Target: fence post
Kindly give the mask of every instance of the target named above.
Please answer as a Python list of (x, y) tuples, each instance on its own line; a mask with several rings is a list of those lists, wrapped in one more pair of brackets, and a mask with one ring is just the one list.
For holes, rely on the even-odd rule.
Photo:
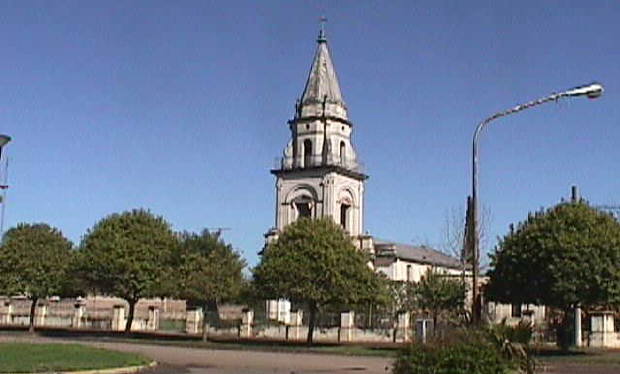
[(201, 322), (202, 312), (202, 308), (197, 308), (192, 310), (188, 310), (186, 313), (186, 333), (191, 334), (199, 334), (199, 329)]
[(244, 309), (243, 311), (240, 332), (240, 337), (249, 338), (252, 336), (252, 327), (254, 315), (254, 311), (250, 309)]
[(353, 311), (341, 313), (341, 320), (339, 334), (339, 342), (351, 342), (353, 339), (354, 320), (355, 312)]
[[(296, 312), (292, 313), (291, 314), (290, 328), (292, 328), (292, 339), (296, 340), (300, 340), (300, 332), (303, 321), (303, 310), (297, 310)], [(291, 339), (290, 335), (286, 339)]]
[(614, 326), (614, 313), (610, 311), (604, 311), (600, 312), (592, 312), (591, 317), (591, 323), (590, 346), (593, 347), (617, 347), (618, 344), (617, 337)]
[(13, 321), (12, 320), (13, 309), (13, 305), (10, 300), (6, 300), (5, 303), (6, 308), (7, 308), (5, 316), (5, 320), (2, 322), (7, 325), (11, 325)]
[(148, 311), (147, 330), (155, 331), (159, 329), (159, 310), (160, 309), (155, 306), (149, 306)]
[(37, 305), (37, 307), (35, 310), (35, 325), (38, 326), (44, 326), (46, 322), (47, 313), (48, 311), (48, 307), (47, 303), (43, 302), (42, 302)]
[(406, 342), (410, 341), (410, 313), (408, 312), (398, 313), (398, 323), (397, 340), (399, 335), (402, 340), (402, 342)]
[(72, 327), (74, 328), (78, 328), (82, 327), (82, 320), (84, 316), (85, 312), (85, 306), (82, 302), (77, 302), (74, 306), (74, 313), (72, 323)]
[(121, 304), (116, 304), (118, 305), (114, 305), (112, 320), (111, 327), (113, 331), (122, 331), (124, 327), (125, 317), (125, 306)]

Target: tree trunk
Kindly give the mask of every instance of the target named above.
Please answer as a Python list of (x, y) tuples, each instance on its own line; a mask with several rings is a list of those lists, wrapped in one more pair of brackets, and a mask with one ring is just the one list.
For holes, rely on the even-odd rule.
[(558, 327), (557, 336), (556, 340), (558, 345), (563, 352), (568, 352), (570, 346), (573, 342), (574, 338), (574, 332), (572, 328), (571, 314), (572, 308), (568, 307), (563, 309), (563, 314), (562, 319)]
[(399, 322), (398, 313), (396, 313), (394, 317), (395, 320), (393, 326), (393, 335), (392, 342), (395, 343), (397, 339), (397, 334), (399, 326)]
[(208, 328), (209, 326), (207, 316), (209, 312), (215, 313), (219, 322), (219, 312), (218, 305), (219, 305), (217, 300), (211, 300), (203, 303), (203, 317), (202, 340), (206, 342), (208, 338)]
[(316, 318), (317, 313), (318, 309), (315, 303), (310, 301), (309, 306), (309, 324), (308, 328), (307, 341), (308, 345), (311, 345), (313, 342), (313, 333), (315, 328)]
[(33, 296), (30, 310), (29, 323), (29, 331), (30, 333), (34, 333), (35, 329), (35, 320), (36, 306), (38, 301), (38, 297), (34, 297)]
[(438, 314), (435, 310), (432, 314), (433, 324), (433, 336), (438, 336), (438, 328), (437, 326)]
[(137, 302), (137, 300), (128, 300), (129, 306), (129, 310), (126, 324), (125, 329), (125, 334), (130, 334), (131, 332), (131, 327), (133, 322), (135, 310), (135, 306)]
[(209, 328), (207, 316), (208, 308), (208, 303), (204, 303), (203, 306), (203, 310), (202, 329), (202, 341), (206, 343), (208, 336), (208, 326)]

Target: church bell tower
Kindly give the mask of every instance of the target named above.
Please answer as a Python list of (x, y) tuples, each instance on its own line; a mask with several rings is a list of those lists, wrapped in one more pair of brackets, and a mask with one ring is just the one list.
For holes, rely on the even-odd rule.
[(276, 176), (276, 218), (275, 227), (266, 236), (268, 242), (289, 224), (301, 217), (317, 218), (330, 217), (339, 224), (354, 238), (363, 234), (363, 206), (364, 182), (368, 177), (364, 174), (351, 141), (353, 125), (349, 119), (325, 34), (322, 29), (318, 35), (316, 51), (302, 95), (297, 102), (294, 117), (288, 121), (291, 136), (277, 167), (270, 172)]

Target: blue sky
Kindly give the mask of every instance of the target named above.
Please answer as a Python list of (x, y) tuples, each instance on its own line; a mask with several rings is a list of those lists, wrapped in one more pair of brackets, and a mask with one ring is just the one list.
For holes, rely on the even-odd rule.
[(481, 141), (480, 198), (491, 214), (490, 236), (504, 235), (509, 223), (523, 219), (529, 211), (557, 203), (575, 183), (592, 204), (619, 204), (620, 112), (618, 88), (620, 84), (620, 1), (321, 1), (58, 1), (5, 1), (0, 3), (0, 132), (14, 137), (5, 150), (10, 159), (5, 228), (20, 222), (46, 222), (57, 227), (75, 242), (98, 220), (111, 213), (143, 206), (164, 217), (178, 230), (230, 227), (223, 235), (254, 265), (263, 242), (262, 234), (274, 223), (274, 178), (268, 172), (289, 138), (286, 121), (292, 117), (296, 98), (300, 96), (313, 55), (320, 15), (328, 16), (327, 34), (354, 130), (354, 142), (370, 176), (366, 191), (366, 230), (381, 238), (439, 246), (444, 240), (445, 222), (450, 211), (463, 206), (470, 189), (471, 139), (476, 123), (493, 113), (534, 98), (595, 80), (607, 86), (605, 96), (598, 100), (574, 99), (550, 104), (500, 120), (490, 126)]

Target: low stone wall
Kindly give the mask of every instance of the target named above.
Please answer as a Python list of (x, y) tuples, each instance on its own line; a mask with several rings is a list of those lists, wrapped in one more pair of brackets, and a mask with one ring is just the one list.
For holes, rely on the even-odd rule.
[[(128, 304), (118, 298), (91, 297), (84, 299), (42, 300), (35, 309), (35, 326), (45, 327), (123, 331), (127, 322)], [(213, 337), (249, 339), (255, 338), (287, 341), (305, 341), (308, 331), (308, 326), (304, 324), (304, 316), (302, 310), (289, 312), (285, 322), (274, 320), (255, 320), (253, 311), (234, 306), (230, 306), (219, 312), (215, 319), (211, 318), (217, 326), (207, 324), (207, 335)], [(138, 303), (132, 326), (132, 331), (167, 331), (195, 336), (201, 336), (204, 315), (201, 309), (186, 310), (185, 302), (157, 300), (146, 300)], [(416, 335), (412, 328), (409, 313), (403, 313), (398, 318), (397, 329), (378, 328), (366, 330), (355, 325), (355, 312), (340, 313), (339, 320), (332, 318), (329, 327), (321, 326), (315, 327), (314, 340), (320, 342), (404, 342), (412, 340)], [(29, 325), (30, 300), (24, 299), (0, 298), (0, 326), (25, 326)], [(160, 308), (166, 308), (165, 312)]]

